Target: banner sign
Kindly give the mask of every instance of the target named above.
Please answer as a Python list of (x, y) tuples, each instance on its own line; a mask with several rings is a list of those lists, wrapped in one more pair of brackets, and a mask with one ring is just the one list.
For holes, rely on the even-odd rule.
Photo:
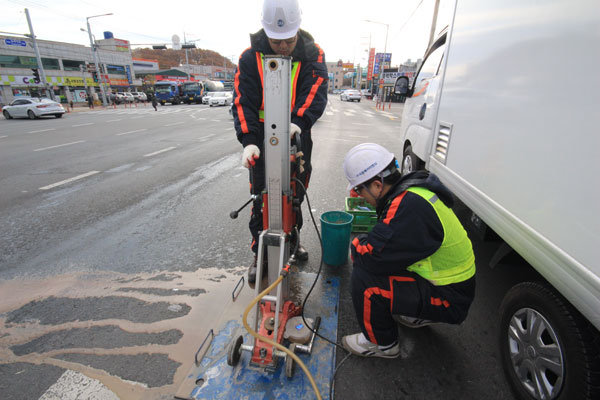
[(372, 78), (374, 65), (375, 55), (375, 48), (370, 48), (369, 55), (369, 59), (367, 73), (367, 79), (369, 82)]
[(373, 74), (379, 74), (380, 70), (380, 68), (382, 72), (384, 68), (384, 64), (389, 66), (391, 63), (391, 53), (377, 53), (375, 56), (375, 60)]

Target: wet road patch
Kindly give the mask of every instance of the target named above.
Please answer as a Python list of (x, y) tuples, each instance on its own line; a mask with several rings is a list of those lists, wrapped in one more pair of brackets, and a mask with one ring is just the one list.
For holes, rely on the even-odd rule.
[(96, 326), (88, 328), (79, 328), (63, 330), (48, 333), (27, 343), (10, 347), (14, 354), (18, 356), (26, 355), (32, 353), (43, 353), (56, 350), (75, 348), (95, 348), (110, 349), (134, 346), (142, 346), (151, 344), (162, 345), (168, 345), (177, 343), (184, 334), (180, 331), (175, 329), (162, 332), (152, 333), (142, 333), (128, 332), (117, 326), (110, 325), (108, 326)]
[(95, 321), (107, 319), (119, 319), (139, 323), (151, 323), (163, 320), (177, 318), (188, 314), (191, 308), (186, 304), (178, 304), (177, 311), (168, 310), (172, 303), (164, 302), (147, 302), (136, 298), (115, 296), (101, 297), (72, 298), (58, 297), (49, 297), (39, 301), (35, 300), (26, 304), (22, 307), (8, 313), (6, 323), (38, 323), (44, 325), (55, 325), (77, 321)]
[(141, 383), (151, 388), (172, 384), (174, 375), (177, 369), (181, 364), (171, 359), (165, 354), (152, 354), (146, 353), (134, 355), (101, 355), (71, 353), (54, 356), (53, 358), (85, 365), (96, 369), (103, 370), (112, 375), (120, 377), (121, 379)]

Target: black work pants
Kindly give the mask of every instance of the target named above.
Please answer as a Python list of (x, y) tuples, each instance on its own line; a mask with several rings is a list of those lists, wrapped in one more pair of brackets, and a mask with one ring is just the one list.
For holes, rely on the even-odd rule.
[(351, 282), (352, 299), (356, 315), (363, 334), (373, 343), (381, 345), (388, 345), (394, 343), (398, 338), (397, 324), (391, 315), (398, 315), (452, 324), (460, 324), (466, 317), (475, 292), (475, 276), (466, 281), (443, 286), (435, 286), (417, 274), (407, 271), (401, 275), (394, 276), (382, 275), (374, 275), (360, 268), (355, 266), (352, 273)]
[[(258, 242), (260, 233), (263, 229), (262, 196), (259, 196), (259, 198), (253, 202), (252, 213), (249, 223), (249, 227), (252, 237), (251, 249), (256, 254), (258, 251)], [(256, 194), (260, 195), (265, 188), (265, 174), (264, 151), (261, 144), (259, 147), (261, 154), (254, 167), (249, 170), (251, 189), (251, 194)], [(307, 189), (312, 169), (311, 164), (312, 142), (310, 130), (302, 133), (301, 139), (301, 144), (303, 155), (304, 163), (304, 172), (297, 177), (304, 185)], [(297, 189), (298, 196), (300, 200), (301, 205), (304, 200), (305, 194), (298, 184)], [(302, 214), (299, 210), (297, 217), (297, 226), (299, 232), (302, 226)]]

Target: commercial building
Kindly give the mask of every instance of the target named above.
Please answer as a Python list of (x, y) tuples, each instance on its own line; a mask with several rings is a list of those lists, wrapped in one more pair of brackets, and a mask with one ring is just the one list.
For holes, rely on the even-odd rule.
[(94, 79), (95, 67), (92, 48), (82, 45), (36, 39), (48, 85), (44, 84), (34, 76), (34, 70), (38, 67), (31, 39), (26, 37), (21, 37), (0, 35), (0, 103), (8, 104), (17, 96), (37, 96), (50, 97), (50, 91), (63, 102), (76, 102), (85, 101), (86, 93), (91, 93), (95, 100), (99, 99), (99, 81), (104, 82), (106, 92), (122, 91), (141, 86), (142, 82), (135, 77), (133, 62), (128, 41), (111, 38), (97, 41), (98, 51), (102, 73), (97, 74), (98, 79)]

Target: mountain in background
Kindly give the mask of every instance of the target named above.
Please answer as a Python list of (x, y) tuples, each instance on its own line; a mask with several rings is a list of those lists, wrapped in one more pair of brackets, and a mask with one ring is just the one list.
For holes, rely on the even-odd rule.
[[(165, 70), (173, 67), (177, 67), (186, 63), (186, 57), (185, 50), (174, 50), (170, 49), (162, 50), (158, 50), (147, 48), (137, 48), (132, 50), (133, 57), (151, 60), (158, 60), (160, 69)], [(198, 49), (188, 49), (188, 60), (190, 65), (203, 65), (226, 66), (231, 68), (236, 66), (230, 60), (214, 51), (196, 48)]]

